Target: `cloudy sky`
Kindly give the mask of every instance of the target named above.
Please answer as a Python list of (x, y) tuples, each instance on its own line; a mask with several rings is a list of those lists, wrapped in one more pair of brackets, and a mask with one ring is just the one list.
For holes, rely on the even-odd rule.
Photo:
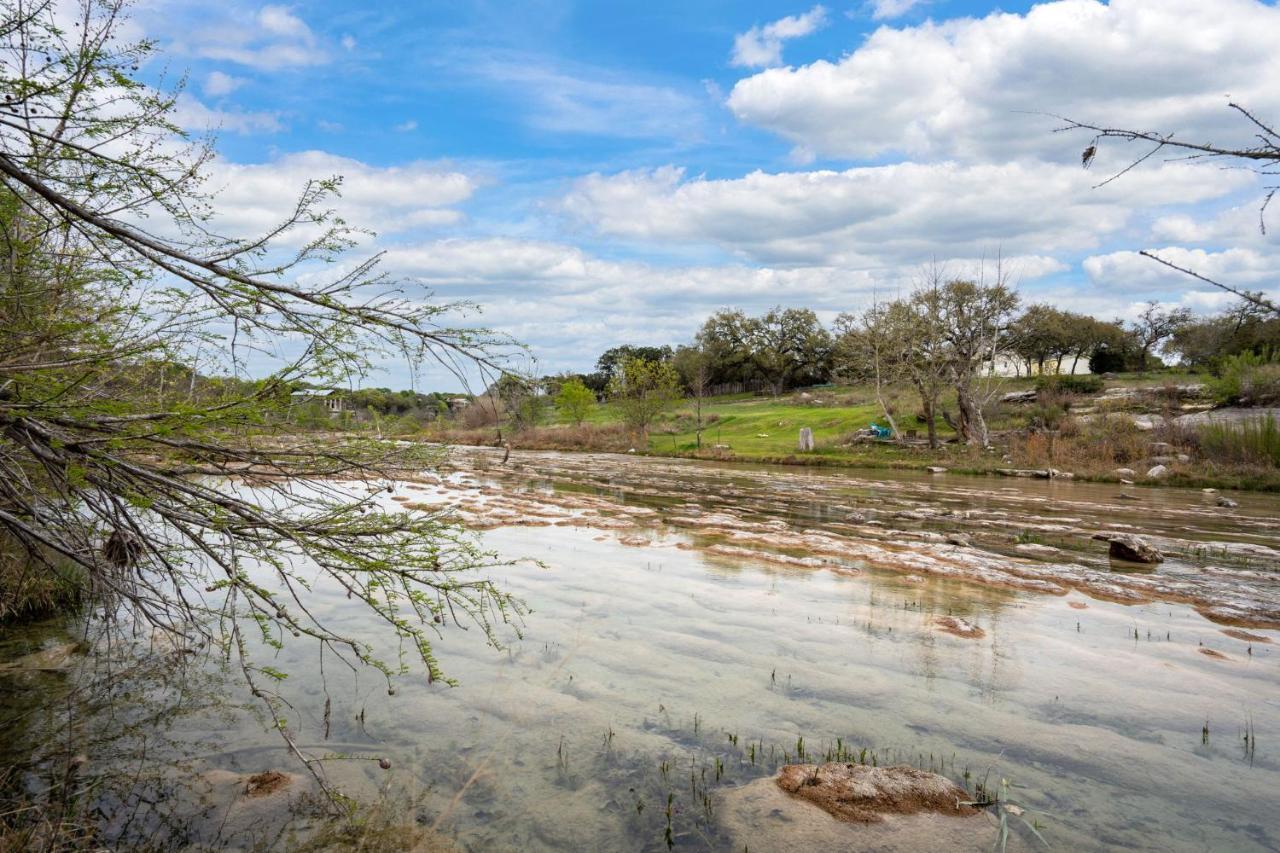
[[(1275, 292), (1280, 242), (1257, 226), (1266, 179), (1219, 163), (1154, 158), (1113, 184), (1094, 186), (1146, 150), (1108, 142), (1087, 172), (1079, 164), (1088, 136), (1055, 134), (1055, 113), (1098, 124), (1141, 127), (1201, 141), (1250, 143), (1249, 127), (1226, 106), (1231, 99), (1280, 122), (1280, 8), (1260, 0), (1061, 0), (1045, 3), (893, 0), (815, 5), (737, 0), (561, 0), (254, 4), (231, 0), (151, 0), (136, 8), (136, 25), (158, 41), (165, 56), (145, 74), (189, 77), (178, 119), (192, 130), (216, 129), (221, 157), (215, 176), (224, 228), (236, 232), (268, 226), (289, 208), (307, 177), (345, 176), (341, 213), (378, 234), (358, 252), (385, 251), (384, 264), (413, 298), (468, 299), (484, 308), (472, 321), (509, 333), (529, 345), (542, 372), (590, 368), (600, 350), (619, 343), (679, 343), (718, 307), (812, 306), (824, 318), (909, 290), (924, 264), (936, 261), (959, 273), (1002, 254), (1027, 302), (1044, 301), (1106, 317), (1129, 316), (1148, 298), (1213, 311), (1228, 300), (1135, 254), (1145, 248), (1238, 286)], [(370, 383), (408, 386), (409, 369), (390, 362)], [(453, 381), (427, 372), (418, 387), (450, 387)]]

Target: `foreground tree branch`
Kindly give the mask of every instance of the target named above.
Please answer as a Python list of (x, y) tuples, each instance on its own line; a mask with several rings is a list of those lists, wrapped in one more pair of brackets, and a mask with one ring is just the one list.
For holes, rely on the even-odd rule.
[[(281, 699), (265, 685), (286, 676), (257, 661), (254, 649), (278, 647), (287, 638), (308, 639), (352, 666), (374, 667), (392, 684), (416, 660), (429, 681), (447, 679), (432, 646), (446, 626), (476, 626), (498, 644), (497, 626), (519, 618), (520, 604), (487, 579), (490, 560), (444, 511), (386, 512), (378, 498), (390, 478), (434, 464), (439, 452), (367, 441), (313, 442), (282, 436), (290, 391), (300, 379), (338, 384), (359, 376), (375, 358), (390, 357), (500, 374), (508, 341), (480, 330), (445, 325), (469, 306), (415, 299), (378, 271), (376, 254), (339, 269), (332, 262), (357, 248), (360, 235), (325, 207), (341, 188), (337, 176), (310, 182), (281, 223), (261, 235), (218, 235), (215, 198), (204, 191), (213, 155), (210, 139), (191, 139), (171, 121), (178, 91), (161, 92), (136, 79), (155, 46), (120, 41), (124, 0), (83, 0), (70, 30), (52, 3), (0, 0), (0, 338), (0, 547), (26, 563), (80, 584), (110, 625), (124, 632), (155, 628), (211, 645), (237, 663), (249, 688), (281, 723)], [(371, 611), (405, 652), (387, 661), (366, 641), (328, 624), (310, 605), (316, 583), (332, 585)], [(321, 766), (281, 727), (288, 745), (324, 785)], [(20, 590), (0, 584), (0, 612), (17, 609)], [(250, 357), (273, 366), (268, 375), (250, 378), (242, 368)]]
[[(1248, 169), (1265, 178), (1280, 177), (1280, 133), (1242, 105), (1232, 102), (1227, 106), (1246, 120), (1252, 135), (1252, 142), (1233, 145), (1225, 145), (1181, 139), (1174, 134), (1092, 124), (1056, 115), (1052, 116), (1065, 123), (1054, 132), (1063, 133), (1086, 131), (1094, 135), (1082, 153), (1082, 164), (1086, 169), (1094, 162), (1105, 140), (1147, 143), (1151, 148), (1097, 184), (1096, 189), (1120, 178), (1160, 152), (1170, 151), (1181, 155), (1185, 160), (1222, 160), (1236, 167)], [(1240, 297), (1254, 305), (1280, 315), (1280, 307), (1260, 294), (1225, 284), (1162, 259), (1149, 250), (1138, 253), (1170, 268)], [(1280, 186), (1264, 185), (1264, 194), (1258, 212), (1259, 231), (1267, 234), (1266, 213)]]

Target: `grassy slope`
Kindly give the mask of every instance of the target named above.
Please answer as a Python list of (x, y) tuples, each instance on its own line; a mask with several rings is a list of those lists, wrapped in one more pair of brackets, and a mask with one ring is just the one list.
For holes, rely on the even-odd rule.
[[(599, 405), (589, 415), (584, 430), (575, 431), (548, 409), (548, 425), (512, 441), (515, 446), (561, 449), (643, 449), (652, 454), (817, 465), (920, 468), (937, 464), (959, 472), (989, 472), (1011, 464), (1002, 460), (1005, 451), (987, 451), (949, 443), (936, 451), (881, 442), (848, 445), (847, 436), (871, 423), (886, 424), (871, 388), (865, 387), (812, 388), (808, 400), (793, 392), (776, 399), (745, 394), (710, 398), (703, 401), (704, 428), (701, 452), (696, 449), (692, 400), (683, 401), (651, 427), (647, 448), (640, 448), (635, 438), (618, 431), (620, 417), (613, 405)], [(1272, 490), (1280, 488), (1280, 472), (1230, 470), (1197, 464), (1192, 469), (1181, 465), (1166, 484)], [(1097, 460), (1060, 458), (1048, 463), (1015, 455), (1014, 467), (1058, 467), (1088, 479), (1116, 481), (1115, 462), (1091, 464)], [(1108, 386), (1153, 387), (1202, 381), (1201, 377), (1169, 372), (1156, 374), (1126, 374), (1107, 381)], [(897, 397), (898, 425), (903, 431), (915, 429), (922, 438), (926, 432), (913, 416), (919, 405), (914, 395), (903, 390)], [(1026, 408), (1008, 405), (989, 422), (992, 429), (1003, 430), (1025, 426)], [(814, 430), (816, 449), (812, 454), (797, 452), (799, 430), (806, 426)], [(1001, 392), (1032, 388), (1034, 379), (1002, 379)], [(940, 401), (943, 409), (955, 412), (954, 395), (947, 395)], [(953, 432), (940, 421), (938, 427), (941, 438), (953, 437)], [(580, 441), (584, 431), (611, 429), (615, 432), (590, 434)], [(483, 430), (483, 443), (491, 442), (491, 430)], [(1143, 436), (1143, 445), (1156, 437)]]
[[(809, 426), (814, 433), (818, 456), (834, 459), (877, 459), (904, 464), (936, 464), (938, 456), (884, 445), (843, 447), (845, 437), (873, 422), (888, 425), (870, 387), (840, 387), (813, 392), (813, 399), (838, 405), (818, 405), (801, 401), (799, 394), (787, 394), (777, 399), (744, 395), (710, 398), (703, 403), (703, 417), (719, 416), (703, 433), (703, 449), (719, 444), (727, 445), (735, 456), (747, 458), (782, 458), (796, 453), (800, 428)], [(648, 450), (655, 453), (690, 453), (696, 448), (692, 420), (693, 404), (688, 400), (652, 429)], [(1127, 374), (1108, 381), (1108, 385), (1138, 386), (1160, 386), (1172, 382), (1182, 384), (1198, 381), (1195, 376), (1171, 373), (1153, 374)], [(899, 397), (897, 420), (901, 431), (915, 430), (924, 438), (926, 428), (915, 421), (914, 412), (919, 408), (914, 396), (906, 392)], [(1013, 410), (989, 423), (994, 430), (1022, 426), (1022, 415)], [(1034, 378), (1010, 378), (1002, 381), (1001, 392), (1034, 388)], [(593, 419), (603, 423), (617, 418), (608, 406), (601, 406)], [(941, 400), (942, 409), (955, 412), (954, 394), (947, 394)], [(938, 435), (945, 439), (955, 435), (939, 418)], [(957, 448), (948, 448), (954, 456)]]

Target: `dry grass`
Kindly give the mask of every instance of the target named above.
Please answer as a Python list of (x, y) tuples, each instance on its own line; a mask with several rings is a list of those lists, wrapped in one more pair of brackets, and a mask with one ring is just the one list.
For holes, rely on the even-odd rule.
[(1091, 475), (1104, 474), (1118, 467), (1127, 467), (1140, 463), (1151, 455), (1150, 444), (1159, 439), (1150, 431), (1141, 431), (1128, 417), (1104, 415), (1084, 423), (1069, 417), (1061, 418), (1056, 431), (1038, 431), (1010, 437), (1009, 455), (1020, 467), (1055, 468)]
[(36, 619), (77, 608), (81, 602), (84, 588), (83, 572), (73, 566), (63, 566), (54, 571), (35, 563), (23, 549), (7, 539), (0, 537), (0, 623), (19, 620)]
[[(584, 423), (580, 425), (563, 425), (540, 427), (514, 432), (503, 430), (502, 437), (513, 449), (594, 451), (601, 452), (626, 452), (632, 448), (643, 449), (646, 445), (645, 441), (626, 425), (619, 423), (596, 424)], [(440, 430), (432, 434), (432, 439), (451, 444), (481, 446), (493, 446), (498, 443), (497, 430), (491, 426), (482, 428)]]

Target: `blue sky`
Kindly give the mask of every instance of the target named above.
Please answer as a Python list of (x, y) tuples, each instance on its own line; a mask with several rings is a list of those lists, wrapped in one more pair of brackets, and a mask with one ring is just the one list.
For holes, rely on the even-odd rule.
[[(228, 231), (253, 230), (284, 210), (305, 178), (345, 174), (344, 215), (379, 232), (356, 252), (387, 251), (385, 265), (413, 298), (469, 299), (486, 306), (481, 321), (525, 341), (543, 372), (589, 368), (601, 349), (619, 343), (679, 343), (719, 306), (809, 305), (825, 318), (910, 289), (923, 264), (937, 260), (961, 275), (999, 253), (1009, 260), (1026, 301), (1046, 301), (1108, 317), (1129, 315), (1147, 298), (1209, 310), (1225, 304), (1219, 294), (1168, 275), (1133, 253), (1152, 248), (1239, 286), (1271, 290), (1280, 254), (1256, 224), (1263, 183), (1254, 175), (1204, 164), (1155, 160), (1111, 186), (1093, 186), (1137, 151), (1106, 146), (1089, 173), (1078, 166), (1087, 137), (1055, 135), (1046, 110), (1096, 122), (1137, 125), (1216, 141), (1247, 138), (1247, 130), (1226, 107), (1228, 96), (1279, 119), (1279, 10), (1261, 0), (1061, 0), (1045, 4), (890, 0), (863, 3), (697, 2), (206, 3), (151, 0), (135, 8), (136, 22), (165, 55), (145, 73), (189, 76), (179, 118), (189, 129), (217, 129), (223, 220)], [(408, 368), (388, 361), (368, 382), (407, 386)], [(429, 371), (415, 380), (423, 388), (455, 384)]]

